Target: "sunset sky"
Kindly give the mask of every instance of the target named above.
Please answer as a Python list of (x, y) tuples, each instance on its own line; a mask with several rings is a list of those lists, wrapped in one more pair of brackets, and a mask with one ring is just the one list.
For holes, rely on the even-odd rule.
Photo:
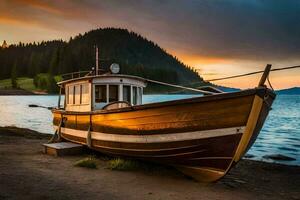
[[(177, 57), (185, 63), (197, 69), (203, 78), (207, 79), (250, 72), (263, 69), (267, 63), (272, 63), (274, 68), (296, 65), (300, 65), (300, 0), (251, 0), (247, 1), (235, 0), (121, 0), (0, 0), (0, 41), (6, 40), (8, 44), (16, 43), (20, 41), (25, 42), (58, 39), (68, 40), (72, 36), (100, 27), (118, 27), (125, 28), (138, 33), (153, 41), (166, 50)], [(272, 73), (270, 79), (276, 89), (300, 86), (300, 68), (288, 71)], [(245, 88), (256, 86), (258, 82), (259, 76), (255, 76), (216, 82), (227, 86)]]

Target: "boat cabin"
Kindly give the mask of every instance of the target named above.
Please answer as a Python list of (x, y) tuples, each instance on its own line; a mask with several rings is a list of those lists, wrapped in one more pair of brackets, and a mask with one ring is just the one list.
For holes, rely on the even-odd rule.
[(94, 111), (103, 109), (107, 109), (120, 108), (134, 105), (138, 105), (142, 104), (143, 87), (146, 87), (146, 81), (142, 78), (133, 76), (117, 74), (105, 74), (103, 75), (86, 76), (82, 77), (63, 81), (59, 83), (60, 87), (65, 89), (65, 101), (64, 106), (66, 111), (72, 111), (83, 112)]

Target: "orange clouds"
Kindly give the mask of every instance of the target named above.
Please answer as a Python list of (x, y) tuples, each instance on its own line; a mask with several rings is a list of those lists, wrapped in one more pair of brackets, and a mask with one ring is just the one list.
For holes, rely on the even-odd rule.
[(36, 0), (14, 0), (15, 3), (19, 3), (24, 5), (25, 6), (30, 6), (37, 9), (48, 12), (54, 14), (62, 15), (63, 14), (62, 10), (58, 9), (57, 6), (53, 6), (50, 4), (42, 1)]
[(72, 3), (72, 1), (68, 2), (61, 0), (60, 1), (54, 0), (50, 1), (30, 0), (12, 0), (5, 3), (0, 2), (0, 16), (4, 17), (17, 18), (21, 21), (25, 21), (35, 19), (41, 23), (46, 23), (52, 20), (57, 19), (63, 20), (67, 19), (71, 19), (73, 20), (84, 17), (84, 13), (82, 9), (79, 5)]
[[(9, 1), (0, 1), (0, 26), (0, 35), (3, 39), (10, 40), (10, 42), (16, 42), (20, 41), (25, 42), (31, 42), (39, 40), (60, 39), (66, 39), (73, 35), (78, 33), (80, 31), (73, 31), (79, 27), (74, 25), (75, 21), (77, 26), (81, 21), (77, 20), (81, 15), (76, 8), (72, 9), (66, 9), (70, 5), (58, 0), (58, 4), (56, 0), (48, 2), (44, 1), (32, 0), (11, 0)], [(52, 37), (54, 33), (56, 33), (56, 37)], [(44, 35), (40, 35), (41, 32)]]
[(20, 24), (21, 22), (21, 21), (14, 18), (4, 16), (0, 16), (0, 23), (5, 24)]
[[(182, 59), (187, 61), (187, 64), (194, 66), (199, 66), (209, 64), (224, 63), (229, 61), (225, 58), (209, 56), (205, 56), (189, 55), (178, 55), (178, 57)], [(174, 53), (177, 55), (175, 52)]]
[[(261, 70), (263, 70), (267, 63), (260, 61), (227, 58), (221, 57), (206, 56), (191, 54), (173, 51), (171, 49), (172, 54), (179, 58), (180, 60), (196, 69), (201, 76), (206, 80), (241, 74)], [(296, 69), (289, 71), (271, 72), (270, 78), (273, 86), (276, 89), (280, 89), (292, 87), (296, 86), (300, 86), (300, 69)], [(238, 88), (249, 88), (256, 87), (259, 81), (261, 74), (256, 75), (219, 81), (214, 81), (215, 84)], [(300, 62), (300, 61), (288, 61), (280, 63), (276, 62), (273, 63), (273, 68), (296, 65)]]
[(5, 15), (3, 16), (0, 15), (0, 24), (14, 25), (19, 26), (38, 26), (39, 24), (39, 23), (32, 20), (26, 20), (26, 21), (21, 19), (21, 18)]

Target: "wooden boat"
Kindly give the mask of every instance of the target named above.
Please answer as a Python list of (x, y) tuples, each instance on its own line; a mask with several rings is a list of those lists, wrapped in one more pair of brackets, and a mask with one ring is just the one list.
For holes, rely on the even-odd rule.
[(146, 85), (147, 80), (139, 77), (126, 75), (114, 74), (91, 75), (71, 79), (60, 82), (59, 86), (65, 90), (65, 98), (64, 107), (53, 109), (53, 123), (56, 130), (56, 136), (72, 142), (82, 144), (108, 155), (121, 156), (157, 162), (173, 166), (188, 175), (200, 181), (209, 182), (218, 180), (226, 174), (243, 156), (255, 141), (262, 127), (270, 109), (275, 96), (274, 92), (266, 87), (264, 83), (270, 71), (270, 65), (264, 73), (258, 87), (251, 89), (236, 92), (215, 94), (186, 99), (155, 103), (142, 104), (142, 95), (143, 89)]

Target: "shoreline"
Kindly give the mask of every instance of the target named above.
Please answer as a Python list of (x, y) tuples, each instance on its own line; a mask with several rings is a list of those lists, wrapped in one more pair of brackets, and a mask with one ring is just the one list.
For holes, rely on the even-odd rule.
[(48, 93), (40, 91), (31, 91), (23, 89), (0, 89), (0, 96), (16, 96), (33, 95), (48, 95)]
[[(145, 169), (138, 169), (126, 171), (120, 171), (108, 169), (107, 165), (110, 157), (88, 150), (86, 154), (74, 156), (55, 157), (43, 154), (41, 144), (46, 143), (51, 136), (27, 129), (23, 129), (14, 127), (0, 127), (0, 199), (75, 199), (80, 198), (91, 199), (199, 199), (199, 195), (205, 199), (290, 199), (295, 200), (300, 199), (300, 192), (298, 187), (300, 184), (300, 167), (242, 159), (226, 176), (216, 183), (208, 184), (205, 185), (185, 176), (176, 170), (170, 167), (151, 164)], [(92, 155), (96, 158), (98, 167), (97, 169), (91, 169), (76, 167), (74, 165), (77, 161)]]

